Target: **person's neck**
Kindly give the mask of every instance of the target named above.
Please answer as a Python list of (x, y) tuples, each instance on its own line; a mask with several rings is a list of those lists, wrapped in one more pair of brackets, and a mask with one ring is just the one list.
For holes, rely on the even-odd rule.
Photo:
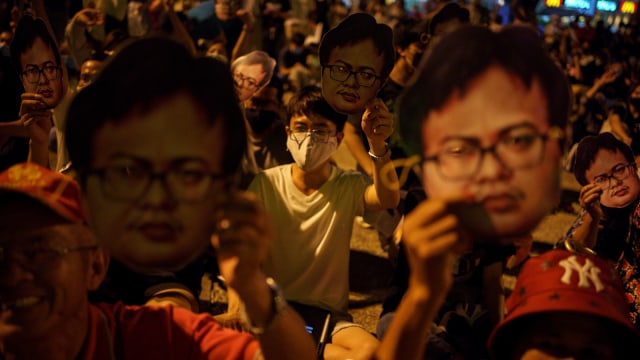
[(332, 167), (331, 162), (327, 161), (325, 163), (312, 170), (308, 171), (302, 170), (295, 162), (292, 166), (292, 177), (294, 184), (300, 191), (306, 195), (309, 195), (318, 190), (329, 178), (331, 174)]
[(88, 331), (89, 315), (88, 308), (85, 313), (64, 321), (65, 329), (54, 329), (48, 330), (44, 336), (26, 339), (9, 337), (4, 340), (4, 360), (23, 359), (73, 360), (79, 358), (85, 343)]
[(407, 84), (413, 73), (413, 72), (409, 65), (404, 59), (399, 59), (398, 61), (403, 63), (401, 64), (399, 63), (394, 66), (390, 74), (389, 73), (389, 78), (396, 83), (405, 88)]

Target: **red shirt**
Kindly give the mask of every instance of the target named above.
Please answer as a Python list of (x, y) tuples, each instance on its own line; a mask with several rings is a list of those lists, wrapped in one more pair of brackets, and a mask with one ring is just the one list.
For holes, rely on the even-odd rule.
[(121, 303), (115, 304), (98, 303), (90, 306), (89, 332), (85, 341), (83, 352), (79, 358), (89, 360), (156, 359), (255, 359), (259, 351), (259, 344), (252, 336), (224, 328), (209, 314), (196, 314), (184, 309), (170, 306), (159, 307), (145, 306), (128, 306)]

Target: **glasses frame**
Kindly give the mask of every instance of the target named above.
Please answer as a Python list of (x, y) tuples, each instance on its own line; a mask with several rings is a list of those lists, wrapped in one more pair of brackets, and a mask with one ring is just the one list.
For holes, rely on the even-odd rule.
[(185, 199), (177, 197), (175, 193), (166, 178), (171, 175), (173, 171), (157, 172), (148, 171), (148, 177), (147, 182), (137, 196), (119, 196), (115, 195), (108, 190), (106, 178), (108, 171), (117, 167), (105, 167), (92, 169), (85, 171), (85, 177), (95, 175), (100, 179), (101, 189), (105, 197), (112, 199), (112, 200), (124, 202), (133, 201), (140, 199), (146, 195), (155, 180), (159, 180), (165, 188), (167, 192), (175, 199), (185, 203), (196, 203), (202, 201), (210, 191), (212, 186), (216, 180), (224, 180), (225, 182), (229, 179), (229, 175), (223, 173), (211, 172), (203, 172), (211, 181), (202, 195), (199, 199)]
[[(615, 172), (615, 166), (606, 174), (600, 175), (594, 178), (592, 183), (596, 185), (605, 190), (611, 188), (611, 179), (615, 179), (619, 181), (623, 181), (631, 176), (630, 168), (635, 168), (636, 164), (632, 162), (622, 165), (621, 171), (625, 171), (625, 175), (622, 177), (616, 177)], [(606, 179), (602, 180), (608, 184), (606, 186), (602, 186), (598, 183), (597, 179), (602, 177)]]
[[(9, 254), (18, 252), (18, 262), (20, 266), (31, 271), (38, 270), (47, 270), (42, 268), (38, 269), (33, 265), (28, 263), (30, 256), (25, 254), (27, 253), (22, 248), (20, 252), (20, 247), (10, 247), (0, 246), (0, 267), (5, 264), (10, 257)], [(99, 245), (84, 245), (82, 246), (60, 247), (52, 247), (36, 249), (30, 249), (31, 255), (38, 254), (51, 253), (61, 257), (73, 252), (92, 250), (98, 249)], [(16, 258), (14, 255), (14, 262)], [(12, 249), (9, 251), (6, 249)]]
[[(356, 81), (359, 86), (369, 88), (373, 86), (377, 80), (382, 80), (382, 77), (372, 73), (363, 71), (355, 71), (351, 70), (348, 66), (344, 65), (336, 64), (326, 64), (322, 65), (323, 69), (328, 68), (330, 77), (332, 80), (337, 81), (342, 83), (345, 82), (353, 75)], [(342, 80), (340, 80), (335, 77), (334, 70), (337, 67), (343, 67), (348, 70), (348, 75)], [(373, 80), (370, 85), (362, 84), (358, 74), (365, 74), (373, 76)]]
[[(260, 85), (256, 79), (249, 76), (245, 76), (241, 73), (240, 72), (237, 72), (233, 73), (233, 78), (236, 85), (252, 90), (258, 89)], [(245, 82), (250, 86), (245, 86)]]
[(486, 153), (491, 153), (501, 165), (510, 170), (525, 169), (539, 165), (542, 161), (546, 152), (545, 145), (550, 140), (560, 140), (564, 138), (564, 132), (559, 127), (553, 126), (547, 132), (530, 135), (533, 137), (542, 141), (542, 146), (540, 152), (539, 159), (529, 165), (524, 166), (512, 167), (508, 166), (498, 154), (496, 150), (500, 142), (497, 142), (490, 146), (486, 147), (477, 146), (480, 153), (476, 164), (473, 171), (467, 175), (461, 176), (449, 176), (443, 173), (440, 159), (442, 152), (428, 157), (423, 157), (422, 162), (423, 164), (427, 162), (435, 162), (439, 173), (444, 179), (453, 181), (469, 179), (476, 175), (482, 164)]
[[(34, 65), (30, 67), (26, 70), (20, 74), (25, 78), (28, 83), (33, 84), (37, 84), (41, 81), (41, 76), (43, 76), (49, 81), (54, 81), (58, 79), (59, 74), (61, 70), (61, 67), (53, 64), (48, 64), (42, 67)], [(29, 73), (34, 70), (37, 71), (37, 75), (32, 75), (36, 76), (35, 80), (29, 80)], [(56, 70), (51, 77), (47, 75), (46, 68), (53, 68)], [(34, 73), (36, 72), (31, 72)]]
[[(291, 130), (289, 137), (293, 140), (300, 146), (305, 139), (310, 136), (318, 143), (328, 143), (330, 138), (337, 135), (337, 131), (328, 130), (322, 129), (311, 129), (307, 130)], [(320, 138), (319, 132), (326, 132), (326, 138)], [(295, 134), (306, 134), (299, 141)]]

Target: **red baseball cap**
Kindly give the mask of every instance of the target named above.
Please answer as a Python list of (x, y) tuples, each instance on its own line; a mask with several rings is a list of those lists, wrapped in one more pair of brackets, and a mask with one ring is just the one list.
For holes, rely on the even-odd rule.
[(509, 327), (527, 315), (557, 312), (572, 312), (595, 316), (610, 321), (614, 328), (616, 323), (622, 336), (633, 340), (629, 344), (637, 344), (640, 339), (640, 335), (632, 323), (630, 317), (630, 306), (626, 298), (618, 273), (609, 262), (595, 255), (569, 252), (563, 249), (556, 249), (547, 251), (528, 260), (519, 273), (514, 290), (506, 301), (507, 313), (504, 320), (493, 330), (488, 342), (488, 348), (493, 358), (499, 358), (502, 351), (514, 345), (512, 340), (514, 329)]
[(9, 192), (23, 194), (37, 200), (52, 210), (57, 214), (74, 223), (87, 223), (87, 217), (82, 205), (80, 188), (77, 182), (73, 178), (58, 172), (53, 171), (33, 163), (26, 162), (15, 165), (0, 173), (0, 192)]

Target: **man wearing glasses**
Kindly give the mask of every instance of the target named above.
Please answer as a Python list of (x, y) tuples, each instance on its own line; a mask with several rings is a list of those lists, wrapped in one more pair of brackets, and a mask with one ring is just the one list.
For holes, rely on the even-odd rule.
[(629, 215), (640, 193), (640, 180), (637, 175), (633, 152), (630, 147), (609, 132), (605, 132), (595, 136), (587, 136), (580, 141), (576, 153), (574, 174), (578, 182), (582, 185), (579, 198), (581, 210), (576, 220), (572, 225), (563, 240), (580, 244), (594, 250), (598, 254), (617, 261), (628, 235), (629, 223)]
[[(313, 342), (305, 332), (302, 321), (280, 296), (274, 283), (264, 277), (259, 269), (259, 258), (266, 250), (269, 241), (255, 241), (246, 236), (215, 242), (225, 277), (249, 286), (238, 292), (243, 296), (250, 294), (246, 299), (248, 317), (264, 331), (257, 338), (224, 328), (209, 314), (197, 314), (185, 309), (169, 306), (143, 306), (89, 302), (88, 291), (96, 289), (104, 278), (109, 264), (109, 254), (96, 240), (87, 224), (88, 217), (84, 210), (80, 187), (71, 177), (31, 163), (20, 163), (0, 173), (0, 209), (3, 215), (0, 219), (0, 313), (0, 359), (177, 359), (313, 359)], [(227, 257), (232, 258), (236, 266), (228, 266)], [(252, 251), (241, 251), (248, 245)], [(172, 189), (181, 188), (171, 184)]]
[[(377, 345), (376, 338), (359, 325), (355, 324), (348, 311), (349, 277), (349, 245), (355, 216), (362, 215), (365, 210), (377, 211), (396, 207), (400, 198), (396, 174), (392, 171), (375, 176), (372, 183), (360, 173), (337, 168), (330, 159), (342, 139), (346, 115), (336, 112), (323, 97), (318, 87), (311, 86), (303, 88), (293, 95), (288, 105), (287, 147), (295, 162), (271, 168), (257, 174), (249, 186), (249, 191), (255, 192), (275, 221), (275, 238), (264, 266), (265, 272), (281, 284), (286, 299), (297, 303), (296, 309), (300, 310), (317, 341), (330, 343), (325, 347), (319, 345), (318, 358), (362, 359), (371, 356)], [(374, 130), (374, 125), (390, 125), (391, 117), (378, 117), (368, 112), (363, 118), (363, 128), (375, 150), (380, 152), (375, 157), (377, 171), (390, 162), (390, 154), (384, 143), (391, 128), (378, 132)], [(326, 314), (331, 314), (324, 341), (321, 335)]]
[(640, 187), (640, 180), (634, 154), (629, 146), (609, 132), (605, 132), (598, 135), (585, 137), (580, 141), (576, 153), (574, 172), (576, 179), (582, 186), (579, 199), (581, 207), (581, 211), (565, 236), (557, 245), (569, 248), (576, 247), (585, 247), (594, 251), (599, 255), (613, 262), (620, 273), (626, 291), (630, 300), (632, 320), (638, 328), (640, 321), (640, 292), (638, 285), (640, 281), (640, 272), (636, 261), (640, 255), (640, 242), (636, 217)]
[[(364, 113), (372, 114), (371, 119), (389, 117), (392, 121), (381, 126), (375, 125), (375, 131), (385, 131), (389, 138), (394, 132), (395, 126), (390, 112), (383, 100), (377, 97), (394, 66), (396, 54), (394, 47), (393, 32), (389, 26), (377, 23), (374, 17), (365, 13), (353, 13), (324, 35), (319, 47), (319, 58), (321, 66), (321, 83), (322, 93), (326, 100), (337, 112), (349, 115), (343, 131), (345, 144), (357, 162), (357, 169), (373, 179), (379, 165), (372, 161), (370, 154), (379, 155), (385, 153), (389, 147), (386, 143), (384, 148), (372, 147), (363, 131), (362, 122)], [(370, 217), (368, 211), (364, 217)]]
[(395, 53), (393, 46), (393, 37), (391, 28), (383, 24), (378, 24), (372, 16), (362, 13), (357, 13), (347, 17), (325, 35), (322, 40), (319, 49), (319, 54), (322, 71), (321, 79), (322, 85), (322, 92), (328, 103), (337, 111), (344, 114), (350, 114), (361, 113), (378, 92), (394, 65)]
[[(33, 161), (48, 167), (50, 162), (48, 149), (49, 141), (49, 133), (55, 121), (56, 129), (61, 129), (61, 120), (54, 116), (54, 110), (61, 102), (66, 91), (63, 71), (57, 46), (55, 40), (49, 32), (45, 21), (40, 18), (35, 18), (30, 15), (24, 15), (18, 23), (11, 46), (11, 52), (12, 60), (18, 71), (25, 91), (22, 95), (22, 101), (19, 114), (20, 118), (18, 125), (24, 129), (16, 128), (12, 136), (28, 136), (30, 140), (30, 148), (29, 159)], [(60, 170), (67, 164), (67, 155), (64, 147), (60, 146), (57, 150), (58, 158), (52, 165), (53, 169)], [(57, 144), (61, 143), (62, 133), (56, 130)]]
[[(77, 93), (69, 108), (66, 135), (74, 170), (86, 195), (92, 226), (98, 238), (111, 253), (112, 259), (107, 277), (95, 299), (112, 302), (120, 300), (128, 304), (172, 303), (195, 311), (199, 309), (198, 297), (213, 226), (213, 215), (224, 194), (228, 194), (245, 146), (246, 136), (228, 67), (211, 58), (195, 59), (177, 42), (159, 39), (141, 39), (122, 49), (92, 83)], [(181, 68), (182, 72), (165, 72), (166, 67)]]
[[(513, 252), (513, 242), (529, 236), (542, 218), (551, 212), (561, 199), (560, 174), (563, 151), (563, 133), (567, 123), (570, 93), (566, 78), (544, 51), (537, 33), (526, 27), (506, 28), (497, 33), (480, 26), (467, 26), (455, 30), (438, 42), (420, 65), (416, 78), (400, 97), (397, 109), (403, 138), (422, 163), (422, 184), (427, 196), (404, 219), (402, 240), (410, 273), (404, 278), (406, 290), (395, 313), (387, 313), (395, 319), (384, 337), (389, 336), (396, 323), (410, 322), (416, 326), (405, 339), (403, 346), (426, 345), (425, 338), (431, 333), (432, 337), (426, 351), (433, 354), (440, 350), (462, 358), (487, 359), (486, 342), (492, 329), (502, 316), (500, 279), (503, 261)], [(435, 323), (447, 331), (431, 332)]]
[(249, 99), (259, 90), (268, 84), (273, 74), (276, 64), (276, 60), (270, 57), (266, 52), (262, 51), (256, 50), (238, 58), (231, 64), (231, 71), (233, 76), (236, 92), (240, 101), (243, 102)]

